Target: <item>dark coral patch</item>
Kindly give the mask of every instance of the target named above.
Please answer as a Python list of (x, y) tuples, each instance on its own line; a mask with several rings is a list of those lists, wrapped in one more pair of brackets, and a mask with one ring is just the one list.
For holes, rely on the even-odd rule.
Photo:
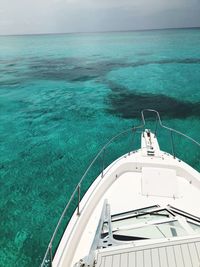
[(133, 92), (135, 91), (130, 91), (124, 87), (111, 83), (110, 87), (112, 91), (109, 95), (107, 100), (107, 104), (109, 104), (109, 108), (107, 110), (109, 113), (117, 115), (124, 118), (131, 119), (137, 117), (139, 112), (144, 109), (149, 108), (154, 109), (159, 111), (161, 116), (167, 118), (184, 118), (192, 116), (200, 117), (200, 102), (194, 103), (187, 101), (182, 101), (165, 95), (159, 94), (150, 94), (152, 93), (140, 94)]

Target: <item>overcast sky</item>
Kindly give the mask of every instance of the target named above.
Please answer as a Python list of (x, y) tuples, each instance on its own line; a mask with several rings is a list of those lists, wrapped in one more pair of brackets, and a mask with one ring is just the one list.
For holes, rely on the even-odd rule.
[(105, 31), (115, 30), (119, 31), (124, 30), (147, 29), (157, 28), (180, 27), (200, 27), (200, 0), (0, 0), (0, 34), (20, 34), (74, 32)]

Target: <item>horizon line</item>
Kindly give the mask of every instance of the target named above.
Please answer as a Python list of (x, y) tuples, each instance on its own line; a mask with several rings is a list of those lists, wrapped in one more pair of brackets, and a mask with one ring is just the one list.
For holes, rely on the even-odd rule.
[(124, 30), (111, 30), (93, 31), (86, 31), (80, 32), (82, 31), (72, 32), (60, 32), (56, 33), (56, 32), (33, 33), (15, 34), (0, 34), (0, 37), (4, 37), (21, 36), (28, 36), (53, 35), (62, 35), (73, 34), (71, 35), (80, 34), (89, 34), (106, 33), (115, 33), (132, 32), (149, 31), (169, 30), (174, 30), (191, 29), (200, 29), (200, 26), (191, 26), (189, 27), (171, 27), (157, 28), (147, 29), (149, 28), (144, 29), (140, 29)]

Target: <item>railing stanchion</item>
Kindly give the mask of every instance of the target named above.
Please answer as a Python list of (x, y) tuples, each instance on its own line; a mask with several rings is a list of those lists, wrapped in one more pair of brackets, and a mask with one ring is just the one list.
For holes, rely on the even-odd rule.
[(102, 158), (102, 169), (101, 176), (103, 179), (104, 173), (104, 163), (105, 153), (105, 149), (103, 149)]
[(52, 253), (52, 243), (51, 243), (49, 248), (50, 258), (50, 267), (52, 267), (53, 256)]
[(157, 135), (158, 122), (158, 118), (156, 116), (156, 124), (154, 133), (154, 137), (158, 136)]
[(77, 212), (78, 217), (80, 214), (80, 206), (79, 208), (80, 202), (80, 187), (81, 187), (79, 183), (78, 187), (77, 191), (78, 189), (78, 199)]
[(175, 153), (174, 146), (173, 137), (173, 133), (171, 129), (170, 133), (171, 135), (171, 139), (172, 153), (172, 154), (175, 159)]
[[(135, 128), (133, 127), (132, 141), (132, 143), (131, 141), (132, 145), (134, 144), (135, 134)], [(130, 155), (130, 154), (132, 150), (133, 149), (131, 149), (128, 154)]]

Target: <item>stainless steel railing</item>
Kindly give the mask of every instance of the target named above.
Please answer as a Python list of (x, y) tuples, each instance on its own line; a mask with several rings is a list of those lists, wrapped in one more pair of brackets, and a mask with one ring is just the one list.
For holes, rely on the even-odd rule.
[(169, 131), (171, 140), (171, 146), (172, 154), (174, 158), (176, 157), (175, 148), (175, 146), (173, 138), (173, 134), (176, 134), (181, 136), (187, 139), (199, 147), (200, 147), (200, 143), (195, 140), (192, 138), (184, 134), (179, 131), (176, 130), (163, 125), (161, 120), (159, 112), (155, 110), (151, 109), (144, 109), (146, 110), (142, 110), (141, 113), (143, 124), (145, 127), (146, 123), (146, 122), (144, 114), (146, 112), (151, 112), (156, 114), (156, 125), (154, 134), (156, 135), (157, 133), (157, 129), (158, 123), (160, 127), (168, 131)]
[[(72, 194), (66, 206), (63, 211), (55, 229), (51, 239), (49, 243), (48, 247), (41, 265), (41, 267), (48, 266), (52, 266), (53, 254), (52, 250), (53, 244), (54, 241), (57, 233), (68, 209), (76, 194), (78, 195), (77, 212), (78, 217), (80, 214), (80, 204), (79, 206), (81, 199), (81, 186), (87, 175), (89, 171), (95, 163), (100, 157), (102, 155), (104, 155), (106, 150), (109, 146), (112, 143), (117, 139), (123, 135), (128, 134), (126, 133), (131, 133), (138, 130), (138, 129), (142, 129), (144, 126), (142, 123), (142, 125), (135, 127), (130, 128), (116, 135), (109, 140), (98, 153), (92, 161), (86, 170), (75, 189)], [(105, 164), (104, 157), (103, 156), (101, 175), (103, 179), (104, 174)]]
[(163, 125), (158, 111), (150, 109), (146, 109), (141, 111), (142, 123), (141, 125), (134, 127), (132, 127), (118, 134), (113, 137), (105, 144), (92, 161), (88, 167), (77, 185), (70, 198), (61, 215), (50, 241), (44, 257), (42, 262), (41, 267), (52, 266), (53, 256), (53, 243), (55, 239), (62, 222), (69, 208), (69, 207), (76, 195), (78, 196), (78, 199), (76, 208), (77, 212), (77, 216), (79, 216), (81, 211), (80, 212), (81, 191), (81, 187), (88, 173), (97, 160), (98, 159), (103, 155), (101, 175), (103, 179), (104, 176), (105, 164), (105, 162), (104, 157), (106, 149), (120, 137), (124, 135), (129, 133), (134, 134), (140, 129), (144, 130), (146, 125), (145, 113), (148, 112), (154, 113), (156, 116), (155, 128), (154, 133), (156, 137), (157, 134), (158, 126), (166, 130), (170, 133), (171, 145), (171, 152), (174, 158), (176, 157), (174, 140), (173, 139), (173, 135), (176, 134), (182, 136), (190, 141), (196, 145), (200, 148), (200, 143), (195, 140), (192, 138), (178, 131)]

